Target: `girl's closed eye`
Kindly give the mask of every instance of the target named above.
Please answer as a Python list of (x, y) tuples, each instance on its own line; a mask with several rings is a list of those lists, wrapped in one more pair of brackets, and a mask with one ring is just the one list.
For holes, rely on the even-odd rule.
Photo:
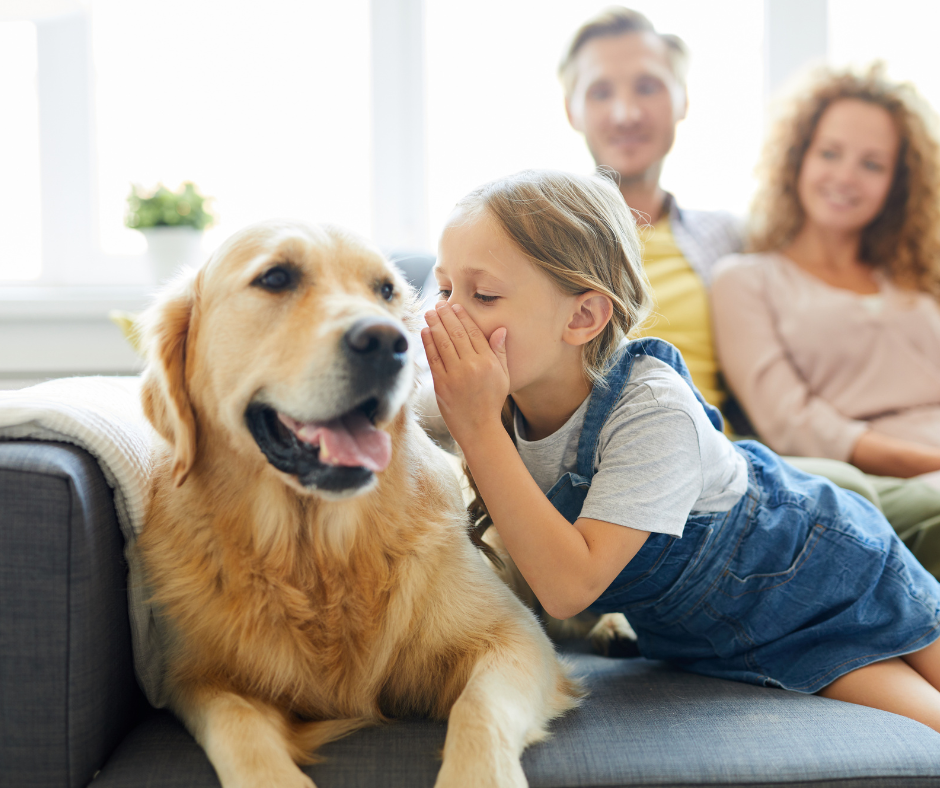
[(487, 304), (495, 302), (499, 297), (494, 295), (486, 295), (478, 293), (475, 293), (474, 296), (475, 299), (483, 303)]

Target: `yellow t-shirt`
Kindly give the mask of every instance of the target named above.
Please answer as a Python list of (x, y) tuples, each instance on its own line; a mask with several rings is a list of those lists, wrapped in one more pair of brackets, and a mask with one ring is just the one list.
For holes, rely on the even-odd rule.
[(668, 216), (640, 233), (644, 243), (643, 263), (653, 291), (655, 303), (653, 312), (639, 335), (659, 337), (676, 346), (685, 360), (694, 383), (707, 401), (720, 409), (724, 406), (727, 395), (720, 382), (713, 340), (708, 295), (702, 280), (688, 262), (674, 240)]

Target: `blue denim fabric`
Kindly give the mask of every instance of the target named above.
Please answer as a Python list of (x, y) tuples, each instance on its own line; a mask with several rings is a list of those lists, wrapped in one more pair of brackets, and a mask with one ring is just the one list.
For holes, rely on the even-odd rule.
[[(860, 496), (837, 487), (824, 478), (801, 472), (757, 442), (743, 441), (734, 445), (748, 463), (748, 491), (730, 511), (689, 516), (681, 538), (652, 533), (638, 553), (590, 608), (597, 612), (624, 612), (637, 632), (640, 652), (649, 658), (666, 660), (691, 672), (813, 693), (845, 673), (869, 663), (921, 649), (940, 637), (940, 585), (913, 557), (878, 510)], [(576, 473), (565, 474), (546, 494), (556, 508), (571, 523), (578, 518), (593, 475), (593, 464), (600, 430), (629, 380), (636, 355), (650, 355), (672, 366), (693, 390), (717, 430), (721, 429), (721, 417), (696, 391), (678, 350), (661, 340), (650, 338), (630, 343), (610, 369), (606, 387), (594, 387), (580, 438)]]

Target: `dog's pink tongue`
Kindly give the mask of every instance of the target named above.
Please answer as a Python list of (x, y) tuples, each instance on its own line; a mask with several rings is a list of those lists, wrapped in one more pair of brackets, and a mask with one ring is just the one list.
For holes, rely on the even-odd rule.
[(304, 424), (294, 431), (298, 438), (306, 442), (320, 445), (320, 460), (326, 464), (353, 467), (365, 467), (374, 472), (381, 472), (389, 465), (391, 454), (391, 440), (389, 434), (375, 427), (363, 413), (356, 411), (329, 422)]

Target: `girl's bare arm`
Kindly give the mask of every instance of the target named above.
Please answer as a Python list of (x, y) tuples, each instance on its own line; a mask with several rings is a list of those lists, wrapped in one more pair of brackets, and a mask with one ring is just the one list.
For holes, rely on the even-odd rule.
[(644, 544), (649, 533), (598, 520), (580, 518), (572, 526), (552, 505), (533, 480), (501, 422), (500, 412), (510, 389), (505, 350), (505, 329), (496, 329), (488, 340), (463, 310), (456, 312), (443, 304), (438, 312), (427, 313), (429, 327), (421, 331), (441, 410), (451, 433), (462, 449), (473, 477), (508, 551), (548, 613), (562, 619), (580, 612), (597, 598)]
[(473, 477), (505, 545), (517, 566), (547, 612), (557, 618), (567, 618), (580, 612), (598, 598), (645, 543), (648, 532), (588, 518), (580, 518), (572, 525), (558, 512), (535, 483), (518, 454), (508, 434), (498, 422), (462, 447)]

